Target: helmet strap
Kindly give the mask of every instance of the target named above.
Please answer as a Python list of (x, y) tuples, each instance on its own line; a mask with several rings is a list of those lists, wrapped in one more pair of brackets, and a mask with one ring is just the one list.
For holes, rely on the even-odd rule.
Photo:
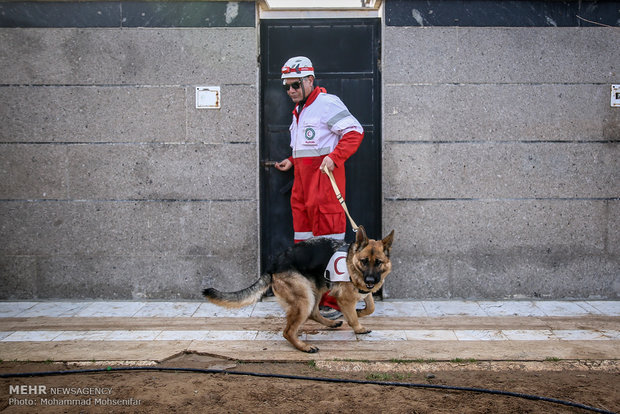
[(302, 98), (302, 100), (298, 103), (299, 107), (298, 112), (300, 113), (302, 109), (306, 102), (307, 98), (305, 91), (305, 88), (303, 84), (303, 80), (308, 77), (307, 76), (305, 77), (300, 78), (301, 80)]
[(305, 88), (303, 84), (303, 80), (308, 77), (303, 77), (302, 79), (301, 77), (302, 85), (302, 101), (305, 102), (306, 98), (307, 98), (305, 92)]

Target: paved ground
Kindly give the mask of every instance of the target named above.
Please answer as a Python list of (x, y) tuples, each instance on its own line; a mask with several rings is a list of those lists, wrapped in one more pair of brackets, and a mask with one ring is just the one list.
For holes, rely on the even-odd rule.
[(226, 310), (205, 302), (178, 302), (130, 301), (42, 302), (0, 302), (0, 359), (7, 361), (81, 361), (87, 363), (99, 361), (120, 361), (138, 364), (160, 362), (184, 353), (196, 353), (247, 361), (423, 360), (434, 361), (468, 360), (489, 361), (542, 361), (552, 359), (591, 360), (620, 360), (620, 301), (378, 301), (375, 313), (361, 321), (373, 332), (366, 335), (355, 335), (347, 325), (333, 331), (310, 321), (303, 326), (302, 338), (321, 347), (318, 354), (305, 354), (295, 350), (282, 338), (283, 312), (276, 302), (268, 301), (235, 311)]

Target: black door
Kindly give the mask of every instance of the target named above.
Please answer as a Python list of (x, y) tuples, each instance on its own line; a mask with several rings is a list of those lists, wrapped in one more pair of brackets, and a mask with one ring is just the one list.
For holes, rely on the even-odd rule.
[[(380, 19), (308, 19), (304, 20), (261, 20), (260, 34), (261, 38), (260, 64), (261, 70), (261, 123), (260, 146), (261, 168), (260, 175), (261, 265), (263, 270), (269, 258), (293, 244), (293, 233), (290, 197), (293, 178), (292, 170), (286, 173), (281, 172), (269, 165), (266, 161), (280, 161), (291, 154), (289, 129), (294, 105), (281, 86), (280, 69), (288, 58), (299, 55), (309, 57), (315, 68), (316, 85), (326, 88), (327, 92), (339, 96), (352, 114), (359, 120), (365, 131), (364, 139), (359, 149), (346, 163), (346, 201), (348, 209), (356, 223), (365, 227), (370, 238), (381, 238), (381, 146), (380, 125), (381, 113), (379, 60), (380, 56)], [(346, 240), (352, 241), (354, 236), (348, 223)]]

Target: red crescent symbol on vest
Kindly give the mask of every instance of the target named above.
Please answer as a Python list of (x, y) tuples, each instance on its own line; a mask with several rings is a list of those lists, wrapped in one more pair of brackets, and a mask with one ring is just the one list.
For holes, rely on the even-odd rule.
[(336, 274), (341, 275), (345, 273), (340, 271), (338, 269), (338, 262), (341, 260), (347, 258), (344, 256), (339, 256), (334, 262), (334, 269)]

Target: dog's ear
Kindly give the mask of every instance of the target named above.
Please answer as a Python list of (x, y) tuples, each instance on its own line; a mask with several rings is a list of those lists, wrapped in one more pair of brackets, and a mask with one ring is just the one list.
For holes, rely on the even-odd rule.
[(382, 240), (383, 247), (385, 254), (389, 257), (394, 236), (394, 230), (392, 230), (391, 233)]
[(357, 230), (356, 234), (356, 238), (355, 245), (356, 251), (359, 251), (366, 247), (368, 243), (368, 238), (365, 231), (364, 227), (360, 225)]

